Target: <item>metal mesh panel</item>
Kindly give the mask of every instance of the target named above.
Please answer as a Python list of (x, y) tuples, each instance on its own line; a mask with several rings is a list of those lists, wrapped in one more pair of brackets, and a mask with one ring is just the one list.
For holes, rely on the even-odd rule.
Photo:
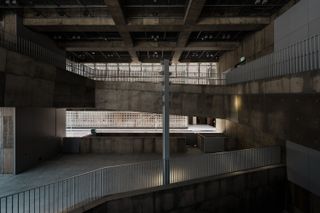
[[(66, 116), (66, 124), (67, 128), (162, 128), (162, 115), (160, 114), (149, 113), (133, 112), (124, 112), (102, 111), (67, 111)], [(188, 128), (188, 118), (185, 116), (170, 115), (170, 128)]]

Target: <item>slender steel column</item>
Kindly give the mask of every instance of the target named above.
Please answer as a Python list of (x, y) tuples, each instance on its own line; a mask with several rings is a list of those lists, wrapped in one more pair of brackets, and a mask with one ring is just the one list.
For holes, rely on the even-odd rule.
[(170, 115), (169, 108), (170, 97), (169, 90), (170, 84), (169, 79), (170, 75), (169, 70), (169, 60), (164, 60), (162, 63), (163, 84), (162, 99), (162, 106), (163, 112), (162, 116), (163, 120), (163, 184), (166, 185), (170, 184), (170, 160), (169, 162), (170, 156), (170, 151), (169, 130), (169, 113)]

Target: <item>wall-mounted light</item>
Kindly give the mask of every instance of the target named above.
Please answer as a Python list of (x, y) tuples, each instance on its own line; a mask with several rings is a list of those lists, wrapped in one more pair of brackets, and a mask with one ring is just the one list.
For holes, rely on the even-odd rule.
[(236, 111), (239, 111), (242, 105), (241, 97), (239, 96), (235, 96), (234, 99), (234, 107)]

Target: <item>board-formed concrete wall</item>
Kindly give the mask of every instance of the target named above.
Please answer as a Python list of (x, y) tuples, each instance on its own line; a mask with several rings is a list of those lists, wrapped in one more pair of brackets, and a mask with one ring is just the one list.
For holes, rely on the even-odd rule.
[(0, 106), (13, 107), (86, 107), (94, 107), (94, 81), (88, 79), (84, 77), (60, 69), (48, 64), (40, 62), (32, 58), (15, 52), (0, 48)]
[[(135, 136), (133, 135), (128, 137), (122, 136), (107, 136), (92, 136), (81, 138), (80, 143), (80, 153), (96, 153), (103, 154), (116, 153), (120, 154), (145, 153), (157, 153), (161, 154), (163, 149), (162, 142), (162, 136), (150, 136), (146, 135), (141, 137), (142, 136)], [(186, 138), (182, 137), (170, 137), (170, 153), (184, 153), (187, 151), (186, 142)]]
[(16, 124), (15, 128), (16, 130), (15, 153), (15, 172), (18, 173), (22, 172), (34, 166), (43, 161), (51, 158), (57, 155), (60, 151), (63, 137), (65, 136), (65, 125), (56, 125), (61, 123), (61, 119), (65, 119), (65, 110), (52, 108), (16, 108)]
[[(162, 113), (162, 85), (159, 83), (140, 83), (136, 82), (132, 83), (126, 82), (96, 82), (95, 96), (96, 102), (96, 108), (100, 109), (111, 110), (138, 111), (143, 112)], [(182, 85), (172, 85), (170, 90), (171, 94), (170, 113), (176, 115), (202, 116), (225, 117), (227, 108), (228, 98), (225, 98), (225, 88), (217, 86)]]
[(227, 52), (223, 54), (219, 61), (219, 65), (218, 67), (220, 72), (223, 72), (233, 67), (240, 62), (240, 57), (246, 57), (247, 61), (250, 61), (255, 59), (273, 52), (274, 46), (274, 24), (272, 21), (269, 25), (262, 29), (245, 37), (243, 41), (241, 41), (239, 47), (232, 51)]
[(302, 41), (309, 37), (320, 34), (320, 15), (319, 11), (320, 5), (320, 0), (300, 0), (299, 2), (275, 20), (275, 50), (284, 48), (297, 42)]

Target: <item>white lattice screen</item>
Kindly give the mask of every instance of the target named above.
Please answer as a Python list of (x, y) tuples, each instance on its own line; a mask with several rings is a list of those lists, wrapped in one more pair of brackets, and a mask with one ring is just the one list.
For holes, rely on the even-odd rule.
[[(67, 115), (66, 122), (67, 128), (162, 128), (162, 115), (160, 114), (149, 113), (133, 112), (127, 112), (123, 111), (119, 112), (107, 111), (67, 111)], [(185, 116), (170, 115), (170, 128), (188, 128), (188, 118)]]

